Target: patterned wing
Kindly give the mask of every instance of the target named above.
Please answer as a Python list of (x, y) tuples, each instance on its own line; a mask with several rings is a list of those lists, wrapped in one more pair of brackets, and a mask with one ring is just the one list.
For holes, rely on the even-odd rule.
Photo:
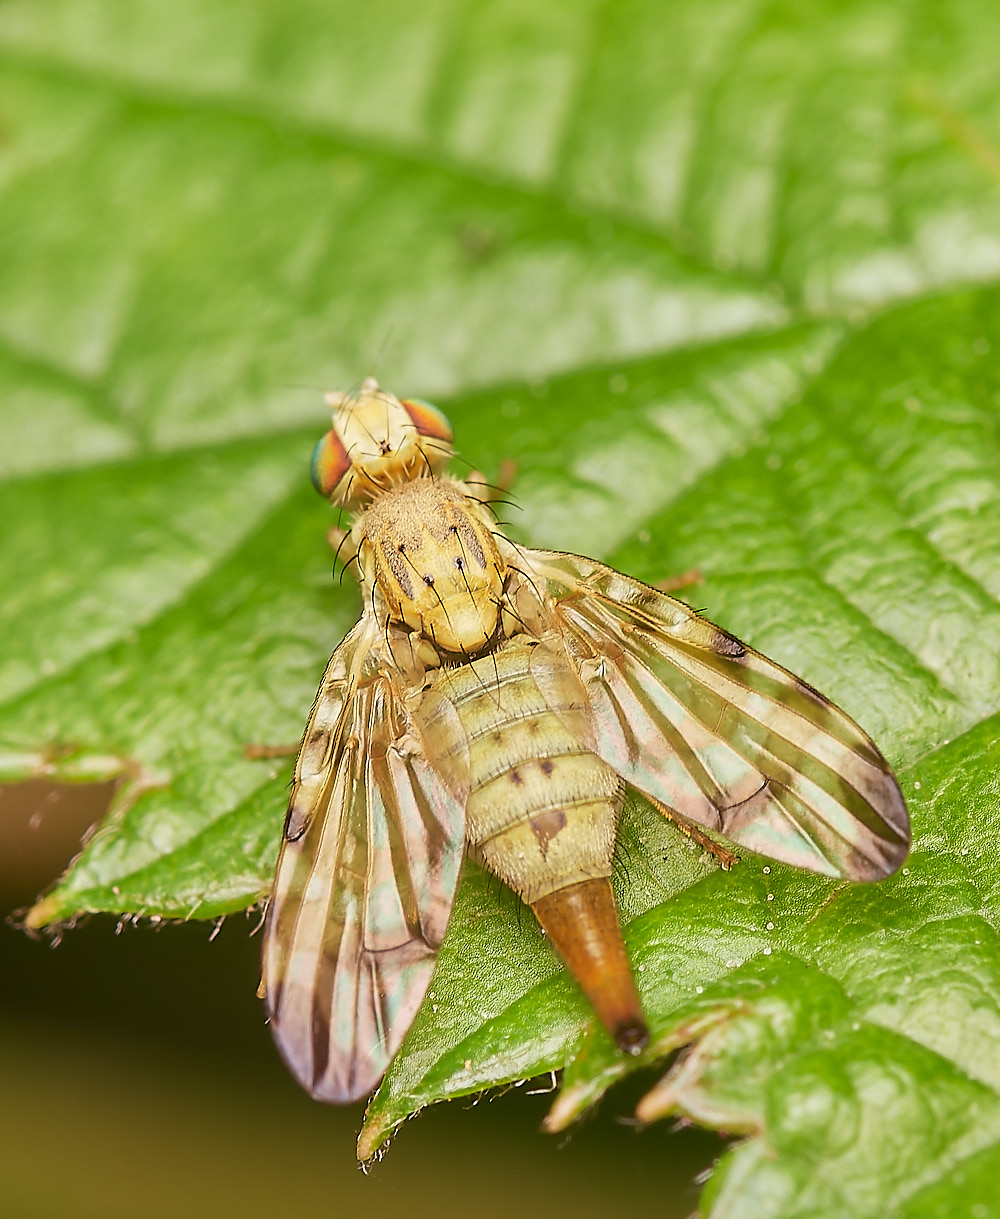
[(526, 551), (521, 554), (536, 575), (547, 581), (556, 616), (579, 661), (596, 719), (599, 755), (632, 785), (686, 817), (755, 852), (820, 873), (857, 880), (875, 880), (895, 872), (907, 855), (910, 835), (908, 815), (898, 783), (871, 739), (844, 713), (807, 684), (699, 616), (681, 602), (592, 560), (554, 552)]
[(374, 618), (367, 615), (334, 652), (318, 693), (300, 751), (268, 915), (263, 956), (263, 981), (272, 1031), (286, 1062), (305, 1088), (321, 1101), (348, 1102), (364, 1097), (378, 1084), (421, 1004), (445, 932), (460, 869), (464, 839), (464, 794), (429, 763), (396, 688), (390, 666), (380, 662), (382, 637)]

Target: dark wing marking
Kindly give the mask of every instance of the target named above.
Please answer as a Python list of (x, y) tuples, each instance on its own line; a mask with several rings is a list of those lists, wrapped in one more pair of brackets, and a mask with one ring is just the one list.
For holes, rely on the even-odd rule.
[(898, 783), (871, 739), (843, 712), (801, 680), (704, 619), (678, 600), (591, 560), (556, 552), (522, 551), (524, 561), (545, 581), (559, 622), (580, 665), (597, 723), (598, 754), (631, 784), (680, 813), (748, 849), (822, 874), (873, 881), (894, 872), (906, 857), (910, 836), (908, 815)]
[(423, 1000), (447, 924), (461, 864), (464, 839), (464, 798), (428, 762), (389, 673), (376, 662), (381, 636), (379, 625), (367, 615), (334, 652), (320, 688), (300, 751), (265, 933), (263, 968), (267, 1005), (274, 1037), (288, 1065), (306, 1089), (324, 1101), (347, 1102), (366, 1096), (380, 1081)]

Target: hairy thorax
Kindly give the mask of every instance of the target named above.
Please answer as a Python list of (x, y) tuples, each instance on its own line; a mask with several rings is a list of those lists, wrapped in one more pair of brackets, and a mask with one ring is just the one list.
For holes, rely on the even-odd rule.
[(484, 652), (495, 640), (501, 627), (506, 566), (493, 537), (491, 517), (481, 503), (467, 496), (457, 483), (449, 479), (422, 478), (396, 487), (379, 496), (362, 517), (359, 559), (363, 581), (367, 589), (377, 588), (385, 601), (389, 620), (419, 633), (439, 652), (468, 658)]

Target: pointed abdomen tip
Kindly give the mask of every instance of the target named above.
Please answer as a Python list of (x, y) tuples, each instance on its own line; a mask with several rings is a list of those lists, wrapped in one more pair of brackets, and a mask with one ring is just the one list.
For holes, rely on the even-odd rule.
[(620, 1050), (633, 1056), (639, 1055), (649, 1044), (650, 1038), (648, 1029), (644, 1023), (630, 1022), (618, 1027), (615, 1031), (614, 1038), (617, 1045)]

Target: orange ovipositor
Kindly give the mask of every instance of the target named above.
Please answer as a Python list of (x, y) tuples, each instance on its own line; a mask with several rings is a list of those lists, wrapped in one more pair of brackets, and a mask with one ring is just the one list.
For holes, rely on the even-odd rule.
[(622, 936), (610, 882), (605, 878), (584, 881), (554, 892), (534, 902), (532, 908), (541, 925), (559, 952), (604, 1026), (621, 1050), (636, 1056), (649, 1043), (649, 1033)]

